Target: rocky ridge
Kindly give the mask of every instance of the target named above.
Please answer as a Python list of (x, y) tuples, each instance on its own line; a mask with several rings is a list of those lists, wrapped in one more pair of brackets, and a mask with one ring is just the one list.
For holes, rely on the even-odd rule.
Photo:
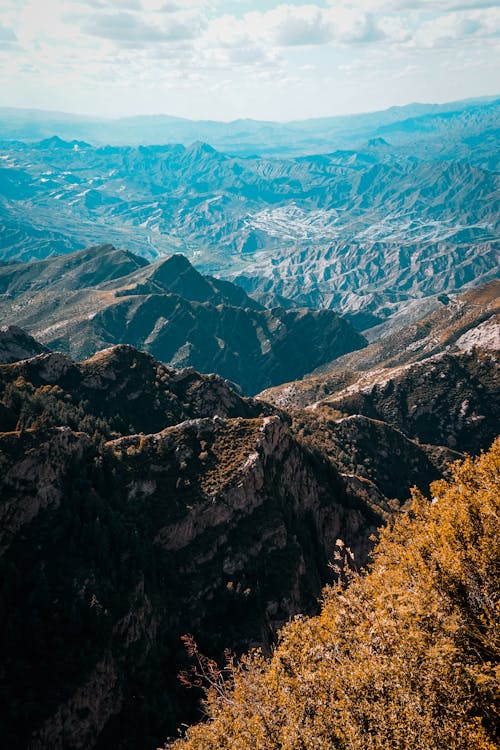
[[(181, 718), (190, 715), (175, 676), (183, 661), (178, 638), (188, 629), (197, 633), (214, 654), (229, 645), (238, 651), (254, 642), (268, 643), (276, 626), (298, 611), (313, 610), (327, 571), (328, 552), (339, 534), (351, 541), (362, 560), (368, 551), (369, 537), (386, 516), (347, 491), (331, 464), (297, 444), (279, 416), (249, 420), (212, 418), (189, 420), (154, 435), (122, 437), (97, 449), (88, 436), (56, 428), (2, 434), (0, 444), (2, 462), (10, 467), (2, 481), (2, 508), (6, 531), (0, 564), (3, 572), (3, 601), (8, 602), (7, 638), (3, 639), (3, 677), (11, 688), (8, 709), (1, 723), (2, 740), (36, 748), (92, 748), (111, 736), (115, 747), (137, 747), (138, 736), (147, 745), (172, 732)], [(141, 724), (137, 725), (136, 693), (142, 695)], [(39, 695), (34, 710), (29, 703), (31, 693)], [(33, 602), (26, 610), (24, 596)]]
[(289, 376), (300, 377), (308, 370), (366, 343), (365, 339), (333, 311), (267, 309), (248, 297), (239, 286), (199, 274), (183, 256), (178, 255), (150, 264), (124, 251), (105, 245), (67, 256), (33, 263), (0, 266), (0, 317), (21, 325), (49, 348), (62, 350), (76, 359), (85, 359), (102, 349), (116, 344), (131, 344), (145, 350), (161, 361), (180, 367), (191, 365), (204, 372), (216, 370), (219, 374), (240, 385), (246, 394), (253, 394), (265, 387), (283, 381)]
[[(216, 658), (228, 647), (239, 653), (256, 644), (268, 648), (278, 627), (295, 614), (316, 611), (319, 592), (333, 574), (328, 564), (338, 537), (345, 539), (361, 565), (370, 553), (372, 533), (405, 503), (411, 485), (426, 489), (462, 451), (484, 448), (498, 424), (498, 357), (478, 344), (492, 341), (493, 310), (486, 319), (478, 306), (479, 324), (453, 330), (463, 349), (446, 351), (389, 369), (358, 373), (358, 381), (337, 373), (340, 388), (303, 408), (281, 409), (265, 400), (243, 398), (220, 376), (199, 374), (192, 368), (176, 370), (127, 345), (113, 346), (78, 364), (62, 353), (50, 352), (0, 366), (0, 595), (3, 606), (0, 687), (7, 710), (0, 723), (0, 742), (36, 750), (158, 747), (182, 722), (198, 721), (197, 694), (184, 691), (175, 676), (186, 664), (179, 637), (193, 632), (203, 650)], [(492, 290), (476, 294), (490, 300)]]

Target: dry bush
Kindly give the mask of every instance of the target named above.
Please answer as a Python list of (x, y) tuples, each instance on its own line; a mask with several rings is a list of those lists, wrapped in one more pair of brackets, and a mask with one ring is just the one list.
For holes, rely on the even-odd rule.
[(498, 597), (498, 515), (500, 500), (500, 438), (487, 453), (475, 460), (467, 459), (453, 467), (452, 480), (433, 483), (431, 503), (415, 490), (411, 510), (382, 531), (371, 568), (364, 577), (351, 573), (349, 582), (325, 589), (321, 614), (312, 618), (297, 618), (282, 630), (278, 647), (269, 661), (254, 651), (232, 670), (232, 683), (225, 682), (224, 694), (208, 686), (206, 698), (207, 721), (188, 730), (186, 737), (173, 743), (174, 750), (376, 750), (493, 750), (498, 747), (499, 602)]

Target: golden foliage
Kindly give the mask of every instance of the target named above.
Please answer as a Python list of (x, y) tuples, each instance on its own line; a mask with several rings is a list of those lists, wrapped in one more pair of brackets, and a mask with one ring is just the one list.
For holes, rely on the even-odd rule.
[(486, 455), (454, 465), (451, 482), (439, 481), (431, 486), (432, 503), (415, 490), (410, 513), (399, 516), (382, 534), (366, 577), (352, 576), (348, 587), (338, 585), (325, 590), (321, 614), (312, 618), (297, 618), (281, 631), (279, 643), (269, 661), (257, 651), (244, 658), (233, 670), (231, 686), (223, 691), (208, 688), (206, 699), (207, 721), (188, 730), (186, 737), (173, 743), (174, 750), (395, 750), (493, 750), (498, 747), (499, 605), (498, 593), (500, 474), (500, 437)]

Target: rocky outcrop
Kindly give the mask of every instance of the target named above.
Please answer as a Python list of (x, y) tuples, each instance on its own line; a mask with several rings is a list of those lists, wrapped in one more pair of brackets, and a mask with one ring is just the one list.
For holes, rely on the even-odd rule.
[(10, 363), (29, 358), (48, 351), (47, 347), (43, 346), (19, 327), (12, 325), (0, 327), (0, 363)]
[(44, 750), (49, 747), (55, 750), (65, 750), (69, 744), (76, 750), (84, 750), (95, 746), (100, 733), (111, 715), (119, 711), (122, 701), (122, 696), (118, 678), (117, 667), (112, 656), (108, 653), (95, 665), (88, 679), (77, 689), (72, 697), (57, 710), (55, 714), (45, 721), (42, 727), (37, 731), (29, 742), (29, 750)]
[[(328, 460), (298, 443), (278, 415), (258, 418), (196, 418), (151, 435), (131, 435), (100, 444), (66, 429), (42, 429), (4, 435), (0, 444), (3, 466), (1, 501), (8, 536), (0, 558), (5, 574), (1, 594), (7, 605), (7, 637), (2, 643), (3, 674), (9, 682), (11, 699), (0, 729), (3, 742), (39, 750), (50, 748), (95, 748), (106, 739), (113, 747), (155, 746), (194, 710), (177, 683), (176, 674), (183, 660), (179, 639), (183, 632), (193, 632), (210, 654), (219, 655), (226, 646), (238, 652), (252, 644), (269, 645), (277, 627), (295, 613), (315, 610), (322, 585), (332, 575), (327, 563), (339, 535), (365, 560), (370, 536), (387, 516), (383, 510), (349, 489)], [(26, 696), (36, 690), (36, 707)], [(145, 721), (150, 730), (138, 728)]]
[(85, 459), (93, 449), (91, 439), (86, 434), (76, 434), (64, 427), (44, 433), (29, 431), (22, 432), (0, 433), (0, 472), (1, 478), (0, 527), (0, 554), (3, 554), (24, 527), (36, 518), (40, 512), (50, 507), (57, 509), (64, 497), (67, 486), (67, 476), (71, 467)]

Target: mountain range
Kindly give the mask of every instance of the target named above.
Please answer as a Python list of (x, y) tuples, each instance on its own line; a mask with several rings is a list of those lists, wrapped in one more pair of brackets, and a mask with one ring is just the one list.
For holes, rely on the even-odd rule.
[[(183, 722), (198, 721), (198, 692), (184, 690), (175, 675), (188, 666), (179, 637), (193, 632), (203, 651), (218, 657), (226, 647), (238, 654), (255, 644), (268, 650), (280, 625), (299, 612), (315, 613), (321, 586), (333, 578), (328, 562), (338, 538), (342, 538), (362, 565), (367, 559), (375, 530), (404, 508), (412, 484), (426, 490), (430, 481), (448, 475), (449, 465), (467, 450), (476, 453), (490, 444), (500, 417), (498, 282), (493, 282), (446, 302), (439, 311), (401, 332), (401, 362), (395, 364), (394, 337), (344, 356), (350, 366), (261, 393), (255, 400), (241, 396), (221, 377), (170, 367), (128, 345), (112, 346), (79, 363), (42, 345), (16, 326), (2, 328), (0, 379), (0, 553), (2, 620), (0, 691), (5, 708), (0, 725), (2, 745), (42, 748), (156, 748)], [(42, 275), (19, 263), (20, 275), (8, 278), (18, 289), (44, 283)], [(76, 277), (57, 260), (61, 274), (54, 273), (54, 284), (73, 286)], [(203, 276), (199, 283), (213, 295), (222, 291)], [(86, 270), (93, 283), (97, 281), (90, 251)], [(140, 262), (132, 277), (151, 268)], [(135, 258), (118, 256), (124, 266)]]
[(3, 264), (0, 268), (0, 318), (25, 328), (44, 344), (65, 352), (77, 359), (83, 359), (108, 346), (123, 343), (140, 347), (164, 362), (180, 366), (191, 365), (204, 372), (214, 371), (241, 386), (246, 394), (252, 394), (292, 377), (300, 377), (308, 371), (347, 352), (365, 345), (367, 341), (333, 310), (286, 310), (282, 308), (267, 309), (247, 296), (239, 286), (200, 274), (183, 255), (174, 255), (150, 264), (144, 259), (108, 245), (32, 263)]
[[(155, 143), (177, 143), (189, 145), (195, 141), (206, 141), (216, 148), (234, 154), (267, 156), (292, 155), (327, 151), (332, 148), (358, 147), (370, 138), (384, 138), (388, 137), (410, 153), (425, 140), (427, 150), (442, 155), (452, 153), (451, 142), (459, 136), (466, 136), (462, 144), (462, 153), (469, 155), (481, 149), (484, 131), (493, 135), (498, 128), (498, 97), (485, 97), (441, 104), (414, 103), (377, 112), (285, 122), (262, 121), (243, 119), (230, 122), (210, 121), (196, 121), (164, 115), (117, 118), (95, 118), (41, 110), (30, 110), (0, 107), (0, 139), (32, 142), (57, 136), (67, 140), (89, 142), (95, 145), (123, 145), (134, 146)], [(442, 138), (444, 132), (451, 138), (448, 142)], [(472, 140), (479, 133), (482, 137)]]
[[(393, 622), (396, 599), (402, 619), (404, 654), (409, 633), (427, 632), (429, 647), (385, 687), (418, 674), (420, 687), (440, 704), (441, 686), (451, 695), (456, 683), (420, 680), (421, 662), (435, 659), (435, 632), (460, 642), (461, 654), (473, 650), (490, 612), (476, 559), (492, 567), (496, 552), (460, 494), (458, 532), (444, 481), (431, 486), (430, 516), (436, 521), (445, 494), (449, 514), (434, 532), (454, 550), (446, 558), (460, 579), (449, 578), (447, 566), (427, 571), (429, 561), (445, 559), (425, 534), (423, 514), (413, 546), (421, 577), (448, 581), (446, 600), (427, 593), (412, 631), (407, 581), (416, 581), (405, 547), (414, 512), (407, 514), (412, 487), (427, 493), (432, 481), (464, 476), (457, 494), (474, 485), (471, 460), (454, 470), (454, 462), (487, 449), (498, 434), (500, 411), (500, 342), (498, 97), (439, 105), (413, 105), (370, 114), (291, 123), (195, 123), (175, 118), (90, 119), (52, 113), (0, 109), (0, 301), (0, 746), (33, 750), (155, 750), (183, 728), (203, 720), (203, 676), (189, 668), (193, 655), (213, 690), (228, 698), (216, 661), (235, 665), (248, 650), (261, 649), (240, 664), (256, 666), (260, 685), (272, 653), (283, 695), (296, 695), (304, 728), (313, 715), (301, 699), (305, 686), (318, 701), (326, 684), (295, 681), (286, 650), (286, 632), (311, 625), (323, 645), (294, 651), (312, 658), (317, 679), (327, 660), (336, 670), (338, 641), (348, 634), (343, 618), (368, 637), (369, 658), (355, 669), (378, 663), (385, 622)], [(406, 579), (394, 562), (384, 585), (384, 561), (368, 580), (389, 617), (374, 629), (358, 572), (371, 562), (374, 541), (384, 525), (401, 529), (396, 553), (405, 558)], [(360, 696), (348, 665), (352, 704), (370, 698), (376, 717), (386, 695), (376, 678), (369, 696)], [(463, 529), (486, 550), (456, 564)], [(489, 666), (474, 673), (480, 699), (490, 695)], [(339, 626), (324, 649), (324, 613), (333, 613)], [(476, 629), (455, 629), (463, 609)], [(357, 609), (354, 620), (343, 592), (348, 583)], [(475, 463), (487, 475), (499, 454)], [(216, 730), (233, 731), (219, 710)], [(495, 504), (490, 484), (484, 518)], [(240, 716), (239, 737), (253, 731)], [(474, 652), (477, 667), (487, 652)], [(312, 675), (308, 661), (300, 673)]]
[[(232, 152), (221, 142), (200, 131), (210, 142), (185, 140), (166, 129), (159, 145), (94, 145), (85, 140), (65, 140), (66, 129), (37, 142), (4, 140), (0, 145), (0, 259), (30, 261), (110, 242), (150, 260), (176, 253), (183, 253), (202, 272), (235, 281), (263, 305), (336, 309), (362, 330), (383, 322), (406, 309), (419, 318), (421, 300), (488, 280), (499, 272), (498, 100), (376, 113), (342, 124), (352, 140), (338, 140), (335, 121), (293, 124), (296, 133), (324, 132), (315, 152), (307, 140), (301, 153), (272, 155), (256, 149), (246, 154)], [(258, 125), (249, 123), (251, 132), (260, 132)], [(9, 114), (2, 119), (7, 129)]]

